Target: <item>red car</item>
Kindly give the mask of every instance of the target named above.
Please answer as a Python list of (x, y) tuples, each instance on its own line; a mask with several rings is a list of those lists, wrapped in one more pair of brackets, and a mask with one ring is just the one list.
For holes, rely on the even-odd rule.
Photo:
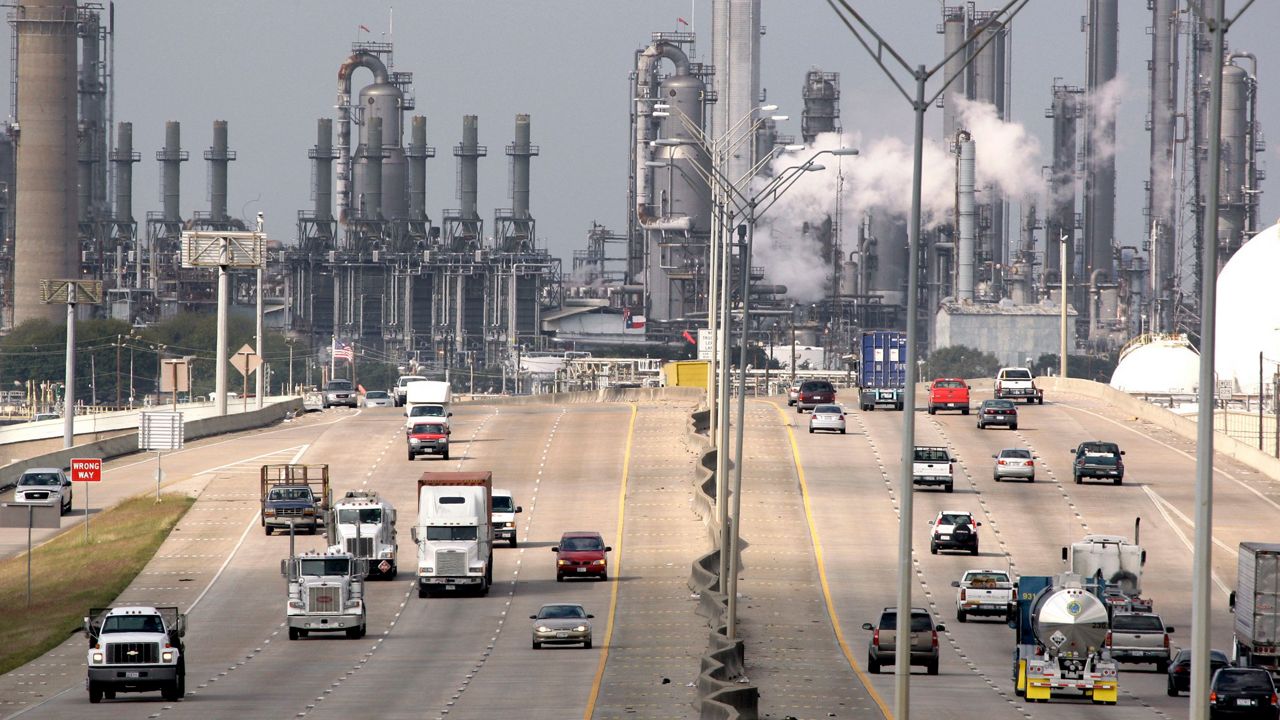
[(556, 579), (559, 583), (567, 577), (594, 577), (604, 580), (608, 579), (606, 554), (613, 549), (605, 545), (602, 536), (597, 532), (576, 531), (564, 533), (558, 545), (552, 548), (557, 557), (556, 570)]

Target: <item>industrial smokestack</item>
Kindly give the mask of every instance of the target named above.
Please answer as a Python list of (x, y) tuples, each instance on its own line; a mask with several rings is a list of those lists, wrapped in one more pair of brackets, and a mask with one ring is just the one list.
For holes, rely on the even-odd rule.
[(435, 149), (426, 144), (426, 118), (422, 116), (414, 116), (411, 120), (411, 139), (406, 153), (408, 160), (408, 204), (409, 220), (426, 220), (426, 160), (435, 155)]
[(368, 220), (382, 220), (383, 170), (383, 120), (379, 117), (368, 118), (366, 128), (364, 193), (363, 198), (364, 206), (361, 215)]
[[(958, 128), (958, 99), (966, 96), (966, 85), (963, 70), (966, 59), (966, 53), (960, 51), (948, 60), (944, 68), (944, 81), (948, 83), (943, 102), (943, 138), (949, 141), (954, 137)], [(966, 12), (964, 6), (944, 7), (943, 13), (944, 57), (951, 56), (952, 52), (964, 45), (967, 33)], [(958, 74), (962, 75), (953, 82), (952, 78)]]
[(1087, 21), (1087, 88), (1088, 92), (1085, 145), (1085, 263), (1092, 280), (1093, 271), (1099, 271), (1103, 282), (1114, 279), (1113, 248), (1115, 199), (1115, 115), (1114, 98), (1104, 97), (1100, 92), (1116, 77), (1118, 24), (1117, 0), (1090, 0)]
[[(719, 137), (740, 120), (751, 114), (760, 101), (760, 66), (761, 0), (712, 0), (712, 55), (716, 73), (714, 81), (718, 95), (715, 105), (713, 137)], [(752, 139), (741, 143), (732, 143), (736, 149), (729, 156), (725, 173), (729, 178), (740, 178), (746, 175), (754, 162), (753, 154), (756, 144)], [(749, 119), (739, 126), (737, 133), (743, 134), (752, 125)]]
[(189, 159), (189, 154), (180, 147), (180, 122), (168, 121), (165, 125), (165, 148), (157, 152), (156, 159), (162, 164), (161, 173), (162, 220), (169, 223), (181, 222), (180, 209), (180, 164)]
[(1075, 211), (1076, 202), (1075, 181), (1077, 126), (1081, 110), (1080, 98), (1083, 92), (1082, 88), (1055, 84), (1052, 89), (1053, 103), (1050, 112), (1053, 121), (1052, 170), (1050, 177), (1050, 205), (1046, 213), (1045, 272), (1043, 277), (1046, 292), (1057, 289), (1061, 281), (1060, 268), (1062, 237), (1068, 245), (1066, 270), (1068, 283), (1072, 281), (1074, 261)]
[(116, 148), (110, 156), (114, 166), (115, 182), (115, 203), (113, 218), (116, 222), (124, 223), (133, 222), (132, 203), (132, 165), (140, 160), (140, 155), (133, 150), (132, 135), (132, 124), (128, 122), (119, 122), (117, 128)]
[(515, 118), (515, 130), (514, 141), (506, 150), (511, 159), (512, 216), (517, 220), (527, 220), (531, 218), (529, 210), (530, 188), (530, 157), (538, 154), (538, 148), (530, 144), (530, 116), (526, 114), (517, 114)]
[(335, 155), (332, 143), (332, 119), (320, 118), (317, 123), (317, 141), (315, 146), (308, 154), (315, 163), (314, 214), (316, 221), (324, 223), (333, 219), (332, 168)]
[(14, 324), (40, 318), (57, 322), (65, 316), (65, 307), (41, 303), (40, 284), (41, 279), (78, 278), (77, 221), (77, 113), (76, 32), (77, 10), (74, 0), (30, 0), (13, 8), (17, 50), (17, 115), (18, 147), (16, 169), (17, 182), (14, 275)]
[(956, 299), (961, 302), (972, 302), (974, 295), (974, 258), (976, 234), (975, 191), (976, 178), (975, 171), (975, 145), (969, 133), (961, 129), (956, 136), (958, 157), (957, 166), (957, 262)]
[[(1008, 29), (1005, 25), (991, 21), (997, 13), (989, 11), (974, 12), (973, 24), (990, 23), (982, 30), (977, 45), (987, 44), (977, 55), (973, 64), (973, 82), (972, 97), (975, 101), (990, 104), (995, 108), (997, 118), (1007, 119), (1005, 96), (1005, 72), (1008, 47)], [(989, 235), (984, 236), (982, 249), (985, 260), (1002, 265), (1006, 262), (1007, 230), (1005, 200), (995, 183), (987, 183), (982, 190), (983, 204), (989, 206), (990, 227)]]
[(236, 159), (236, 152), (228, 150), (228, 129), (226, 120), (214, 120), (213, 125), (213, 144), (202, 156), (209, 163), (210, 175), (210, 222), (224, 224), (228, 222), (227, 202), (228, 196), (228, 176), (229, 162)]
[(1154, 303), (1152, 318), (1153, 328), (1160, 332), (1172, 332), (1174, 328), (1173, 297), (1177, 280), (1174, 185), (1174, 169), (1177, 57), (1173, 47), (1179, 20), (1176, 0), (1154, 0), (1152, 6), (1152, 50), (1149, 118), (1151, 123), (1148, 196), (1151, 230), (1151, 290)]
[(462, 141), (454, 150), (454, 155), (459, 158), (459, 178), (458, 195), (461, 206), (460, 216), (464, 222), (478, 224), (480, 217), (477, 210), (478, 190), (478, 158), (487, 155), (487, 149), (478, 145), (478, 118), (474, 115), (464, 115), (463, 120), (463, 132)]

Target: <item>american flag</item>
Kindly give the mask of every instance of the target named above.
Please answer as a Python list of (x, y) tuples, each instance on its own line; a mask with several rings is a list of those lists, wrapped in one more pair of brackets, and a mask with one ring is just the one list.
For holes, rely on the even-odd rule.
[(354, 356), (353, 346), (349, 343), (336, 341), (332, 350), (334, 359), (338, 359), (345, 360), (349, 362), (353, 360)]

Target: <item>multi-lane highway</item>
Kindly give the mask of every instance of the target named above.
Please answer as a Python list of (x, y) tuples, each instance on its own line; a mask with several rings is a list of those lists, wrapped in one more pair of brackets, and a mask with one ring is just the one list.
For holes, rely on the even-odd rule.
[[(84, 643), (78, 637), (0, 680), (0, 717), (218, 718), (347, 717), (360, 712), (391, 718), (695, 718), (693, 687), (707, 630), (685, 585), (690, 561), (710, 546), (689, 506), (694, 457), (685, 439), (688, 405), (657, 403), (463, 406), (455, 410), (452, 460), (406, 460), (398, 410), (333, 410), (260, 432), (202, 441), (165, 460), (174, 489), (199, 493), (199, 500), (122, 600), (190, 607), (188, 698), (173, 704), (155, 694), (125, 695), (89, 709), (83, 682)], [(952, 582), (967, 567), (1009, 567), (1022, 574), (1052, 574), (1061, 570), (1060, 548), (1089, 532), (1130, 534), (1139, 515), (1149, 558), (1143, 587), (1182, 641), (1189, 638), (1193, 451), (1189, 443), (1080, 398), (1052, 398), (1043, 406), (1024, 408), (1018, 432), (975, 429), (972, 415), (918, 415), (918, 442), (949, 445), (961, 460), (955, 493), (915, 491), (916, 599), (945, 622), (940, 675), (912, 674), (912, 703), (922, 716), (941, 718), (1097, 717), (1114, 718), (1186, 717), (1187, 699), (1166, 697), (1165, 680), (1148, 666), (1121, 666), (1121, 702), (1113, 708), (1073, 702), (1028, 705), (1012, 694), (1009, 678), (1012, 632), (994, 619), (955, 623)], [(809, 435), (804, 420), (779, 401), (752, 400), (749, 406), (743, 502), (745, 550), (740, 608), (749, 679), (761, 687), (761, 717), (879, 717), (892, 702), (893, 674), (866, 675), (866, 623), (895, 598), (897, 465), (900, 412), (850, 413), (848, 435)], [(284, 587), (278, 571), (289, 538), (263, 535), (257, 519), (257, 468), (262, 462), (330, 463), (335, 489), (375, 488), (398, 507), (402, 575), (395, 581), (369, 583), (369, 635), (357, 641), (338, 636), (289, 641), (282, 625)], [(411, 585), (415, 478), (427, 469), (487, 469), (517, 497), (520, 547), (497, 547), (495, 585), (489, 596), (418, 599)], [(1231, 624), (1224, 593), (1234, 582), (1235, 546), (1241, 540), (1274, 540), (1280, 485), (1238, 465), (1223, 462), (1216, 491), (1214, 645), (1227, 648)], [(561, 600), (583, 602), (595, 616), (596, 647), (531, 650), (528, 616), (539, 604)], [(556, 582), (551, 547), (565, 530), (598, 530), (614, 548), (609, 582)], [(1124, 485), (1071, 483), (1068, 450), (1082, 439), (1113, 439), (1127, 450)], [(982, 556), (927, 553), (928, 522), (939, 509), (966, 509), (980, 516)], [(992, 482), (990, 454), (1009, 446), (1029, 447), (1039, 455), (1036, 483)], [(111, 464), (92, 504), (147, 490), (151, 476), (128, 458)], [(299, 548), (318, 547), (321, 539), (301, 536)]]

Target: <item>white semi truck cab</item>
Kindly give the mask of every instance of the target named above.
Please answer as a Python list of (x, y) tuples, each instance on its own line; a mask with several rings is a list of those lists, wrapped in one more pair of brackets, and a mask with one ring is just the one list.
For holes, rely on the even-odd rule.
[(281, 560), (281, 573), (287, 579), (288, 595), (286, 610), (289, 639), (296, 640), (315, 632), (345, 632), (348, 638), (364, 637), (366, 630), (366, 611), (364, 603), (364, 578), (367, 573), (365, 561), (357, 558), (336, 545), (321, 553), (313, 551)]
[(370, 576), (375, 574), (385, 579), (393, 580), (397, 574), (396, 510), (392, 504), (383, 498), (376, 491), (350, 490), (333, 505), (332, 521), (325, 524), (332, 529), (329, 542), (365, 562)]
[(419, 503), (417, 524), (413, 529), (413, 537), (418, 549), (418, 596), (424, 598), (436, 592), (453, 592), (468, 589), (484, 595), (492, 584), (493, 527), (491, 521), (492, 474), (488, 471), (478, 472), (424, 472), (418, 482)]
[(165, 700), (174, 701), (185, 696), (185, 664), (183, 639), (187, 618), (174, 606), (123, 606), (111, 608), (91, 608), (84, 620), (84, 631), (88, 640), (86, 689), (91, 703), (99, 703), (103, 698), (114, 699), (119, 692), (145, 692), (159, 690)]

